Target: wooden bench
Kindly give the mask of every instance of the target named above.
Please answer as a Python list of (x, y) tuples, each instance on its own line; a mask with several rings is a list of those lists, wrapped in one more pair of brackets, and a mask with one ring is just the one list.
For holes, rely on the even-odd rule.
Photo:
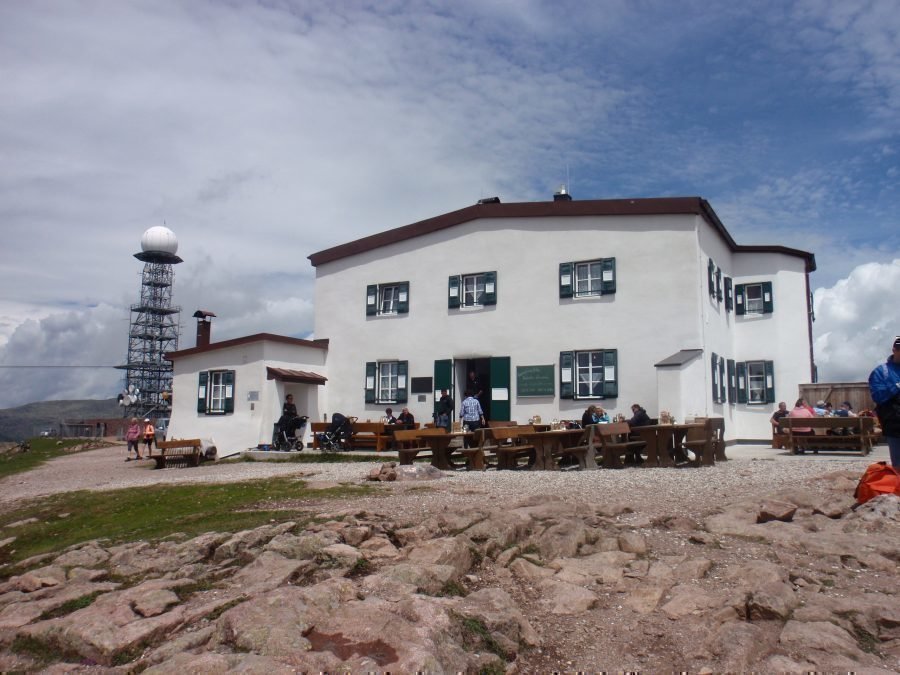
[[(535, 432), (534, 427), (530, 425), (518, 425), (512, 427), (480, 428), (476, 434), (476, 439), (486, 463), (493, 458), (495, 467), (499, 470), (530, 469), (536, 463), (536, 450), (534, 446), (523, 442), (522, 435)], [(520, 459), (526, 459), (526, 464), (522, 465), (518, 464)]]
[(389, 449), (391, 445), (393, 437), (386, 429), (386, 425), (381, 422), (362, 422), (356, 421), (353, 425), (353, 432), (351, 436), (349, 445), (352, 449), (365, 448), (374, 448), (378, 453)]
[(151, 454), (150, 458), (156, 462), (156, 468), (160, 469), (170, 465), (199, 466), (202, 458), (202, 443), (200, 439), (174, 439), (170, 441), (160, 441), (156, 443), (158, 454)]
[(622, 468), (621, 457), (628, 455), (637, 455), (646, 450), (647, 444), (643, 441), (633, 441), (629, 439), (630, 427), (627, 422), (613, 422), (615, 423), (593, 425), (595, 432), (593, 442), (599, 448), (602, 455), (602, 467), (607, 468)]
[[(779, 420), (779, 430), (786, 432), (787, 438), (787, 447), (793, 455), (809, 450), (817, 454), (819, 450), (854, 450), (864, 456), (870, 453), (875, 441), (874, 427), (875, 419), (870, 417), (817, 417), (813, 418), (797, 417), (784, 417)], [(799, 429), (812, 428), (813, 434), (795, 432)]]
[(595, 455), (592, 444), (592, 430), (590, 425), (587, 428), (581, 429), (581, 435), (574, 438), (573, 442), (569, 445), (563, 445), (555, 447), (551, 454), (551, 458), (559, 464), (561, 459), (566, 458), (572, 458), (576, 460), (578, 469), (596, 469), (597, 467), (594, 457)]
[(420, 458), (432, 459), (433, 455), (431, 447), (426, 444), (426, 439), (428, 435), (442, 434), (446, 435), (445, 429), (426, 429), (424, 430), (398, 430), (394, 432), (393, 438), (397, 447), (397, 451), (400, 465), (411, 465), (415, 459)]
[(323, 433), (328, 430), (330, 423), (328, 422), (310, 422), (310, 429), (312, 437), (312, 449), (319, 449), (319, 434)]

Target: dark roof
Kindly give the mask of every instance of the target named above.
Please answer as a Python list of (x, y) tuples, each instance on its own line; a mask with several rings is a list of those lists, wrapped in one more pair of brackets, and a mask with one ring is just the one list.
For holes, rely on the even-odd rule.
[(271, 367), (267, 367), (267, 380), (273, 379), (285, 382), (323, 385), (327, 382), (327, 378), (314, 372)]
[(316, 348), (327, 350), (329, 343), (328, 339), (308, 340), (267, 333), (256, 334), (219, 342), (215, 342), (205, 346), (197, 347), (166, 353), (163, 357), (171, 361), (177, 358), (245, 344), (264, 341), (270, 341), (299, 346)]
[(512, 203), (480, 203), (455, 211), (369, 236), (311, 254), (308, 258), (314, 266), (334, 261), (482, 218), (514, 218), (547, 217), (647, 215), (698, 215), (704, 218), (719, 234), (733, 252), (771, 252), (800, 257), (806, 260), (806, 271), (811, 272), (816, 269), (815, 258), (812, 253), (782, 246), (743, 246), (737, 245), (707, 201), (699, 197), (673, 197), (602, 200), (584, 200)]
[(667, 357), (653, 366), (656, 367), (664, 367), (681, 366), (700, 356), (703, 350), (701, 349), (684, 349)]

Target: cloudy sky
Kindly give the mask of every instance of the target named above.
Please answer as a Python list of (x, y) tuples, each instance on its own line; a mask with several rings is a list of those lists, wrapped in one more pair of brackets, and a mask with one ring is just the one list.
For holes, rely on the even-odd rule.
[(122, 372), (105, 368), (13, 368), (28, 365), (104, 366), (123, 362), (127, 351), (128, 305), (138, 299), (141, 264), (133, 257), (148, 226), (167, 224), (180, 242), (175, 287), (188, 347), (193, 344), (193, 309), (216, 311), (215, 340), (263, 331), (306, 337), (312, 327), (310, 252), (469, 205), (481, 197), (499, 195), (504, 202), (546, 200), (567, 176), (575, 199), (698, 195), (708, 199), (738, 243), (786, 245), (815, 252), (816, 354), (822, 380), (863, 380), (900, 330), (900, 19), (895, 0), (725, 3), (660, 0), (380, 2), (96, 0), (0, 2), (0, 408), (46, 399), (113, 397), (120, 389)]

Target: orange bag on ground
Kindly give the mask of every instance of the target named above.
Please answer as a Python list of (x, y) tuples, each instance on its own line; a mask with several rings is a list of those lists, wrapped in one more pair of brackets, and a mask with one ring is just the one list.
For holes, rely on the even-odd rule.
[(854, 495), (857, 500), (858, 504), (862, 504), (875, 497), (884, 494), (894, 494), (900, 496), (900, 472), (896, 469), (882, 461), (870, 465), (865, 472), (857, 486)]

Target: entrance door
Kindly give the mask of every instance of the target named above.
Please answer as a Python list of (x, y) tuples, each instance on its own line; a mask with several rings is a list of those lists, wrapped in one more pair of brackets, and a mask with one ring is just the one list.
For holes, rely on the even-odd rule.
[[(434, 389), (433, 414), (437, 409), (437, 404), (440, 398), (442, 389), (446, 389), (454, 402), (458, 404), (456, 400), (456, 393), (454, 389), (453, 364), (453, 359), (434, 360)], [(451, 416), (451, 421), (455, 413), (455, 409)]]
[(489, 384), (490, 388), (486, 393), (486, 397), (489, 397), (491, 414), (490, 419), (497, 420), (510, 420), (511, 409), (510, 400), (511, 396), (510, 387), (510, 357), (491, 357), (489, 367)]

